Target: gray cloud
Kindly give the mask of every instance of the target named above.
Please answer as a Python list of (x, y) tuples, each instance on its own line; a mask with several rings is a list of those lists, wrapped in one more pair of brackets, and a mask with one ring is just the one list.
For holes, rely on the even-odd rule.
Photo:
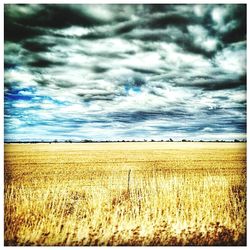
[[(182, 136), (216, 138), (221, 134), (224, 138), (243, 137), (245, 132), (246, 84), (246, 4), (200, 5), (169, 5), (151, 4), (119, 5), (115, 4), (97, 5), (58, 5), (6, 4), (4, 12), (5, 24), (4, 29), (5, 43), (4, 47), (5, 87), (6, 134), (10, 137), (15, 135), (20, 137), (27, 134), (22, 128), (37, 128), (46, 138), (56, 133), (53, 124), (58, 124), (58, 133), (64, 131), (73, 136), (69, 131), (70, 127), (74, 128), (76, 137), (82, 133), (101, 138), (100, 134), (119, 139), (135, 137), (140, 138), (161, 135), (168, 137), (169, 132), (178, 138)], [(35, 112), (40, 119), (33, 119)]]
[(32, 40), (30, 41), (28, 40), (23, 43), (23, 48), (31, 52), (47, 52), (51, 50), (49, 49), (56, 45), (55, 43), (49, 43), (38, 41), (32, 41)]

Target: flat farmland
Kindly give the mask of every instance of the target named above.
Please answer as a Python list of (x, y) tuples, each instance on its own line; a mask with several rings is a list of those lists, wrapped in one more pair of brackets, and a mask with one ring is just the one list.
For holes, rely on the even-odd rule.
[(112, 246), (119, 245), (132, 246), (219, 245), (246, 245), (246, 143), (150, 142), (138, 143), (90, 143), (78, 144), (74, 143), (30, 144), (5, 144), (4, 173), (4, 237), (5, 245), (14, 246), (18, 245), (51, 246), (94, 246), (105, 245)]

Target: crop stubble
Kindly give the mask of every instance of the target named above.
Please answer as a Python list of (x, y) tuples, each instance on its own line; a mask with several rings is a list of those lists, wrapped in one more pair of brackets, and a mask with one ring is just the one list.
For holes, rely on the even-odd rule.
[(143, 143), (55, 144), (5, 144), (4, 194), (5, 206), (4, 214), (5, 230), (4, 234), (5, 245), (34, 245), (39, 246), (72, 245), (152, 245), (246, 245), (246, 145), (242, 143)]

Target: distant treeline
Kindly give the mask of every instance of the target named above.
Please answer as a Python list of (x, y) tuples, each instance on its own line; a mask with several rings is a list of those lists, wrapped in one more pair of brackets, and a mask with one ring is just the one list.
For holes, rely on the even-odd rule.
[(52, 141), (43, 141), (45, 140), (38, 141), (32, 140), (34, 141), (5, 141), (5, 143), (50, 143), (48, 144), (55, 143), (115, 143), (120, 142), (124, 143), (129, 142), (223, 142), (236, 142), (234, 143), (241, 142), (246, 142), (246, 140), (245, 139), (241, 140), (236, 139), (227, 141), (225, 140), (189, 140), (185, 139), (179, 140), (174, 140), (170, 138), (171, 139), (165, 140), (155, 140), (153, 139), (149, 140), (143, 139), (145, 140), (97, 140), (99, 141), (87, 139), (81, 140), (58, 140), (56, 139)]

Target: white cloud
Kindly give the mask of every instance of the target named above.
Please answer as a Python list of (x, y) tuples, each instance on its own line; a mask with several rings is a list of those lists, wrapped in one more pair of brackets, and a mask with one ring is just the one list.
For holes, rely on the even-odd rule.
[(34, 106), (34, 104), (25, 102), (23, 101), (19, 101), (15, 103), (14, 102), (13, 107), (20, 108), (30, 108)]
[(208, 31), (201, 26), (199, 25), (189, 25), (187, 28), (189, 32), (194, 40), (194, 43), (198, 46), (205, 49), (207, 52), (215, 51), (217, 47), (218, 41), (217, 39), (210, 36), (209, 35)]
[(73, 5), (73, 8), (80, 9), (78, 10), (82, 11), (84, 15), (85, 14), (87, 13), (88, 15), (98, 19), (102, 21), (112, 21), (115, 15), (115, 14), (109, 7), (109, 5), (101, 5), (95, 4), (97, 5)]
[(202, 131), (203, 132), (213, 132), (213, 128), (209, 127), (205, 127)]
[(132, 66), (136, 68), (136, 67), (143, 70), (151, 70), (156, 69), (156, 70), (164, 66), (163, 61), (161, 61), (161, 56), (157, 53), (153, 52), (150, 52), (146, 53), (138, 53), (132, 57), (125, 59), (120, 63), (126, 67), (128, 67)]
[(23, 88), (24, 87), (28, 87), (35, 86), (37, 85), (35, 81), (34, 80), (34, 76), (26, 69), (20, 68), (18, 69), (13, 69), (6, 72), (4, 74), (5, 79), (9, 82), (16, 82), (21, 84)]
[(215, 62), (219, 68), (220, 68), (227, 73), (233, 73), (237, 75), (244, 75), (246, 71), (246, 57), (245, 42), (240, 42), (231, 45), (225, 48), (215, 56)]
[(65, 115), (69, 114), (73, 114), (80, 115), (82, 114), (84, 110), (84, 106), (80, 104), (72, 104), (70, 105), (65, 106), (67, 107), (62, 107), (59, 109), (61, 114), (65, 114)]
[(53, 31), (55, 34), (58, 34), (66, 36), (72, 36), (81, 37), (81, 36), (89, 34), (92, 31), (88, 28), (86, 28), (75, 26), (71, 26), (71, 27), (59, 30)]
[(223, 6), (219, 7), (215, 7), (212, 11), (211, 14), (213, 21), (217, 23), (217, 25), (222, 25), (224, 21), (224, 18), (227, 14), (227, 8), (226, 8)]

